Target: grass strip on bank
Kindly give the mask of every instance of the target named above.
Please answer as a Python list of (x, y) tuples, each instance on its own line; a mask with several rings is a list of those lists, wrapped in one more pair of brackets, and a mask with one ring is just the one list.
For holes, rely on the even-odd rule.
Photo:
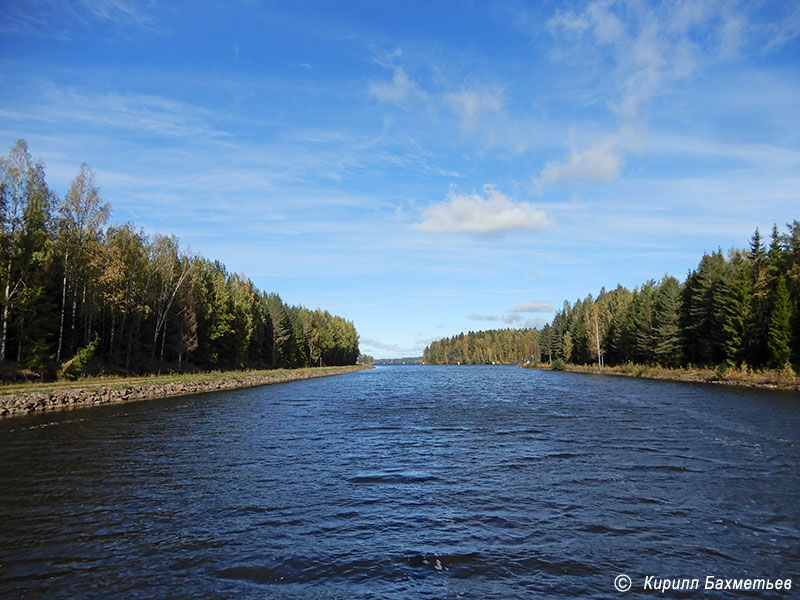
[[(562, 368), (557, 369), (571, 372), (634, 377), (662, 380), (720, 384), (768, 389), (776, 389), (800, 392), (800, 378), (789, 366), (779, 370), (753, 370), (747, 367), (687, 368), (670, 368), (629, 363), (615, 366), (579, 365), (565, 363)], [(553, 370), (551, 365), (546, 364), (526, 365), (526, 368)]]
[(12, 383), (0, 385), (0, 417), (63, 408), (126, 402), (214, 391), (238, 389), (342, 374), (362, 370), (369, 367), (350, 366), (248, 371), (233, 371), (159, 375), (129, 378), (108, 376), (83, 378), (74, 382)]

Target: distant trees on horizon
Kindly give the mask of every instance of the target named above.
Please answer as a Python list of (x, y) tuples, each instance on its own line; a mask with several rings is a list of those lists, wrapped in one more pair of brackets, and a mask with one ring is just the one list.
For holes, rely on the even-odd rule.
[(699, 264), (682, 283), (672, 276), (664, 276), (660, 281), (650, 280), (632, 290), (619, 285), (612, 291), (601, 290), (596, 299), (590, 295), (572, 304), (566, 301), (551, 323), (538, 330), (501, 330), (463, 334), (432, 343), (425, 351), (424, 362), (435, 364), (465, 364), (538, 362), (560, 360), (576, 364), (623, 364), (627, 362), (668, 367), (729, 365), (780, 369), (787, 365), (800, 369), (800, 221), (794, 220), (783, 234), (774, 226), (767, 246), (757, 228), (746, 250), (732, 250), (725, 256), (721, 250), (702, 256)]
[(17, 367), (52, 374), (82, 349), (94, 350), (95, 361), (106, 372), (145, 373), (164, 369), (257, 367), (264, 368), (354, 364), (359, 355), (358, 335), (352, 322), (324, 311), (286, 305), (276, 293), (261, 292), (246, 276), (228, 272), (224, 264), (181, 252), (176, 236), (147, 235), (131, 223), (108, 225), (110, 206), (101, 197), (90, 167), (82, 165), (65, 196), (61, 199), (46, 185), (44, 164), (31, 158), (26, 141), (20, 139), (0, 162), (0, 365), (14, 363)]

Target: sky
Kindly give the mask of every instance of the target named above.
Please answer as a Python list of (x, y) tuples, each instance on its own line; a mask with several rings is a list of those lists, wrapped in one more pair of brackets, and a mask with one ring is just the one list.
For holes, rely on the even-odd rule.
[(670, 274), (683, 280), (705, 252), (745, 247), (757, 226), (765, 233), (800, 218), (800, 3), (737, 0), (548, 2), (492, 1), (261, 1), (0, 0), (0, 152), (6, 154), (18, 138), (27, 140), (32, 156), (45, 162), (48, 184), (63, 197), (82, 162), (91, 167), (116, 224), (131, 221), (149, 233), (177, 234), (186, 251), (221, 261), (290, 304), (325, 309), (355, 322), (362, 352), (378, 357), (419, 356), (430, 341), (472, 330), (543, 325), (564, 303), (622, 284), (630, 288)]

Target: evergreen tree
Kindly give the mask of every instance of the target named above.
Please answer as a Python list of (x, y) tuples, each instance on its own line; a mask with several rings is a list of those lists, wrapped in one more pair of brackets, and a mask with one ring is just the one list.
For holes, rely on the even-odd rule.
[(703, 256), (697, 270), (690, 274), (684, 287), (682, 324), (685, 356), (692, 364), (707, 365), (719, 364), (723, 359), (725, 335), (724, 326), (727, 316), (727, 307), (729, 292), (730, 268), (721, 251)]
[(755, 366), (764, 366), (767, 361), (768, 353), (767, 342), (770, 307), (770, 282), (766, 251), (761, 240), (760, 234), (757, 227), (751, 240), (749, 257), (751, 266), (751, 275), (752, 287), (747, 327), (748, 346), (746, 354), (748, 364)]
[(769, 327), (767, 344), (769, 352), (769, 364), (774, 368), (779, 368), (787, 364), (790, 358), (792, 337), (791, 322), (792, 313), (789, 294), (785, 278), (780, 275), (776, 289), (774, 307), (771, 314)]
[(682, 344), (680, 328), (681, 291), (679, 282), (673, 277), (665, 276), (656, 290), (654, 301), (653, 330), (653, 357), (656, 363), (669, 367), (679, 367), (682, 363)]
[(730, 285), (725, 319), (723, 330), (725, 334), (725, 340), (723, 346), (725, 359), (729, 364), (740, 365), (746, 360), (746, 351), (749, 346), (747, 337), (748, 330), (751, 290), (751, 283), (749, 266), (745, 257), (739, 253), (733, 257), (732, 266), (733, 272)]

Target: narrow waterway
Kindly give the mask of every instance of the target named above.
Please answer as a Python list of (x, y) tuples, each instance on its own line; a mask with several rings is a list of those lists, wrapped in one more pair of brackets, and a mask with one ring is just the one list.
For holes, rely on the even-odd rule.
[(701, 591), (669, 591), (661, 597), (730, 598), (731, 593), (702, 590), (705, 577), (793, 579), (793, 591), (752, 592), (748, 597), (797, 598), (800, 581), (800, 401), (797, 394), (494, 367), (391, 366), (342, 376), (243, 390), (12, 418), (0, 423), (0, 596), (29, 598), (615, 598), (614, 577), (627, 573), (633, 584), (626, 597), (638, 596), (647, 577), (699, 578)]

